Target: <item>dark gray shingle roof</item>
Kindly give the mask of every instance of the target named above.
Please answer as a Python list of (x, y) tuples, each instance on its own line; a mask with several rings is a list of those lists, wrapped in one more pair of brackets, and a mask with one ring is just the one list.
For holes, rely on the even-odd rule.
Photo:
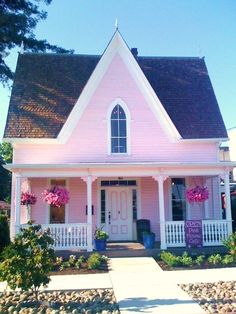
[[(100, 58), (99, 56), (56, 54), (30, 54), (19, 55), (12, 92), (4, 137), (9, 138), (55, 138), (60, 131)], [(207, 138), (227, 138), (227, 133), (203, 58), (138, 57), (137, 61), (152, 87), (181, 135), (184, 139)]]

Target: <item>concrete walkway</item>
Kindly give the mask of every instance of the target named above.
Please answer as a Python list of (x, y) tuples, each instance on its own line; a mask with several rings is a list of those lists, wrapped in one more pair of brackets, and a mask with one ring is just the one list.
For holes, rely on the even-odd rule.
[[(236, 268), (228, 268), (203, 270), (167, 271), (162, 271), (152, 257), (133, 257), (131, 258), (110, 258), (110, 265), (111, 269), (109, 273), (84, 275), (64, 275), (52, 276), (49, 284), (47, 290), (74, 290), (104, 288), (113, 288), (122, 314), (129, 313), (159, 313), (163, 314), (168, 313), (174, 314), (178, 313), (185, 314), (201, 314), (205, 313), (201, 307), (195, 302), (183, 291), (178, 286), (179, 283), (209, 282), (236, 280)], [(0, 282), (0, 291), (6, 290), (6, 283)]]
[(186, 314), (198, 314), (205, 313), (201, 307), (195, 302), (183, 291), (178, 287), (176, 282), (169, 274), (166, 279), (166, 272), (163, 272), (152, 258), (148, 257), (140, 257), (138, 258), (115, 258), (111, 259), (111, 268), (110, 275), (114, 291), (122, 313), (150, 313), (173, 314), (177, 313)]

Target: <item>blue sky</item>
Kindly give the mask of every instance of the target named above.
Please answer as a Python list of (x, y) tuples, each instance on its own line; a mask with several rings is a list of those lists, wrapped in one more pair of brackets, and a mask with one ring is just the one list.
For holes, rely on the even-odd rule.
[[(129, 47), (138, 47), (139, 55), (162, 56), (204, 56), (219, 105), (227, 128), (236, 126), (236, 0), (230, 0), (97, 0), (54, 0), (51, 5), (45, 8), (48, 13), (48, 18), (38, 24), (35, 33), (37, 38), (46, 39), (51, 43), (75, 50), (75, 53), (88, 54), (102, 54), (115, 30), (115, 19), (118, 18), (119, 28)], [(2, 138), (8, 107), (10, 91), (6, 89), (0, 88), (0, 139)], [(12, 69), (15, 70), (17, 58), (17, 49), (11, 53), (7, 60)]]

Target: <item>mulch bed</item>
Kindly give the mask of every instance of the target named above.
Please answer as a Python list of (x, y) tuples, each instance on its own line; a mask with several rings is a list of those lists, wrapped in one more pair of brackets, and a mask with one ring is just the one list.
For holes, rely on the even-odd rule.
[(220, 264), (214, 265), (207, 262), (207, 261), (202, 264), (201, 266), (195, 265), (194, 265), (191, 267), (177, 266), (172, 267), (168, 266), (165, 262), (158, 260), (156, 260), (156, 261), (161, 268), (162, 270), (167, 271), (185, 270), (189, 270), (204, 269), (208, 269), (223, 268), (227, 268), (236, 267), (236, 263), (228, 265), (224, 265)]
[(98, 269), (88, 269), (87, 264), (85, 263), (83, 263), (79, 269), (77, 268), (72, 267), (63, 269), (64, 270), (60, 270), (59, 267), (56, 267), (55, 270), (50, 272), (50, 276), (61, 275), (66, 275), (85, 274), (91, 274), (104, 273), (108, 272), (108, 265), (107, 263), (103, 263)]

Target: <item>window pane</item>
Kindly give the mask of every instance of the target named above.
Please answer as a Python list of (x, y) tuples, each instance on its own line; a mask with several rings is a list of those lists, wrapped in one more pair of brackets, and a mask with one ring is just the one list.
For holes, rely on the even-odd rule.
[(119, 143), (119, 152), (122, 153), (126, 153), (127, 152), (126, 143), (126, 138), (120, 138)]
[(126, 137), (126, 120), (120, 120), (119, 123), (119, 136), (122, 137)]
[(133, 220), (137, 220), (137, 192), (136, 190), (132, 190), (132, 202), (133, 216)]
[(118, 119), (118, 105), (116, 105), (113, 110), (111, 115), (111, 119)]
[(125, 113), (123, 109), (120, 105), (118, 105), (119, 109), (119, 119), (126, 119)]
[(105, 194), (105, 190), (101, 190), (101, 223), (105, 223), (105, 215), (106, 203)]
[(111, 152), (114, 153), (118, 153), (119, 152), (118, 147), (118, 138), (112, 138), (111, 141)]
[(60, 207), (52, 206), (51, 204), (50, 209), (50, 223), (65, 223), (65, 205), (63, 205)]
[(118, 120), (111, 120), (111, 136), (114, 137), (118, 137)]
[(172, 208), (173, 220), (176, 221), (185, 220), (186, 218), (186, 209), (185, 190), (185, 179), (183, 178), (174, 178), (171, 180), (172, 198)]

